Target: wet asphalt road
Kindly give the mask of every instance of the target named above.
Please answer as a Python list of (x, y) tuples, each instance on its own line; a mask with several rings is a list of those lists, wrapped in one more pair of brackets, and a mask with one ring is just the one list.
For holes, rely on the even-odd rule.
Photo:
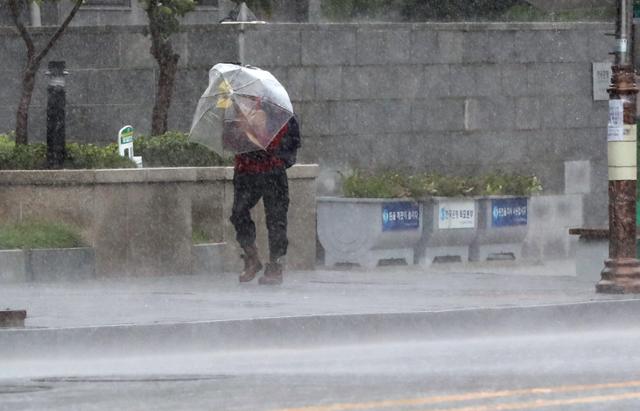
[(401, 341), (343, 346), (302, 347), (298, 349), (239, 351), (140, 356), (133, 358), (63, 358), (46, 361), (4, 361), (0, 369), (0, 410), (277, 410), (284, 411), (401, 410), (479, 411), (518, 410), (639, 410), (640, 403), (640, 328), (610, 330), (604, 329), (576, 332), (562, 331), (544, 335), (510, 335), (455, 340)]

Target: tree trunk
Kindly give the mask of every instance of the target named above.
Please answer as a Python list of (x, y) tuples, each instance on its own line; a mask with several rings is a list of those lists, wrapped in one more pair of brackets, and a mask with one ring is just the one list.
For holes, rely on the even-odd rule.
[(178, 63), (180, 55), (173, 53), (170, 45), (165, 45), (160, 52), (161, 56), (158, 56), (159, 72), (159, 77), (157, 87), (156, 97), (152, 115), (152, 135), (161, 135), (168, 131), (168, 116), (171, 103)]
[(35, 85), (35, 81), (37, 69), (28, 64), (23, 73), (22, 91), (16, 115), (16, 126), (15, 130), (16, 136), (16, 144), (21, 144), (26, 145), (28, 142), (28, 117), (30, 104)]

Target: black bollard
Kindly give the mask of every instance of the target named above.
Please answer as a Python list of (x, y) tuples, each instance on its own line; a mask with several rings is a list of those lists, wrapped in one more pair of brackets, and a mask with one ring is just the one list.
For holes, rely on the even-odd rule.
[(64, 76), (68, 74), (65, 70), (65, 61), (51, 61), (48, 65), (48, 70), (46, 73), (49, 79), (47, 89), (47, 164), (49, 169), (62, 169), (66, 155), (65, 116), (66, 97)]

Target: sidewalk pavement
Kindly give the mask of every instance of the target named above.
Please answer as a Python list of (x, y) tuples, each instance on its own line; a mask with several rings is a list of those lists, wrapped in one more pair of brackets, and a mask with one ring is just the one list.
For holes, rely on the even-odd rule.
[(283, 286), (261, 286), (256, 283), (238, 284), (236, 274), (228, 273), (203, 276), (185, 276), (100, 279), (68, 282), (1, 284), (0, 289), (0, 309), (27, 309), (25, 328), (0, 330), (0, 356), (19, 354), (26, 344), (34, 351), (46, 346), (49, 353), (74, 339), (77, 348), (92, 342), (106, 349), (111, 338), (115, 347), (129, 341), (147, 345), (155, 338), (173, 346), (185, 346), (187, 340), (200, 340), (204, 344), (237, 345), (238, 340), (248, 346), (260, 344), (301, 341), (301, 332), (310, 340), (321, 335), (309, 336), (312, 330), (332, 334), (349, 334), (349, 338), (356, 339), (374, 332), (398, 333), (417, 328), (436, 334), (447, 332), (444, 327), (489, 329), (488, 320), (528, 328), (552, 323), (561, 326), (560, 312), (569, 310), (580, 318), (566, 318), (566, 324), (577, 323), (595, 313), (605, 313), (611, 317), (593, 317), (583, 326), (616, 318), (622, 322), (632, 319), (623, 312), (640, 310), (640, 296), (595, 294), (595, 282), (564, 274), (575, 272), (572, 259), (538, 264), (517, 264), (513, 262), (493, 262), (470, 264), (441, 264), (426, 268), (415, 266), (390, 266), (367, 270), (360, 268), (330, 269), (320, 266), (316, 271), (286, 272)]

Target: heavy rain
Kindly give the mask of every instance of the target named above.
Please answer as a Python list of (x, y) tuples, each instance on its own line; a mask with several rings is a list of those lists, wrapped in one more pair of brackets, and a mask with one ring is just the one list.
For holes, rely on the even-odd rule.
[(640, 265), (637, 242), (637, 125), (639, 0), (0, 0), (0, 224), (0, 410), (121, 410), (374, 411), (639, 410)]

